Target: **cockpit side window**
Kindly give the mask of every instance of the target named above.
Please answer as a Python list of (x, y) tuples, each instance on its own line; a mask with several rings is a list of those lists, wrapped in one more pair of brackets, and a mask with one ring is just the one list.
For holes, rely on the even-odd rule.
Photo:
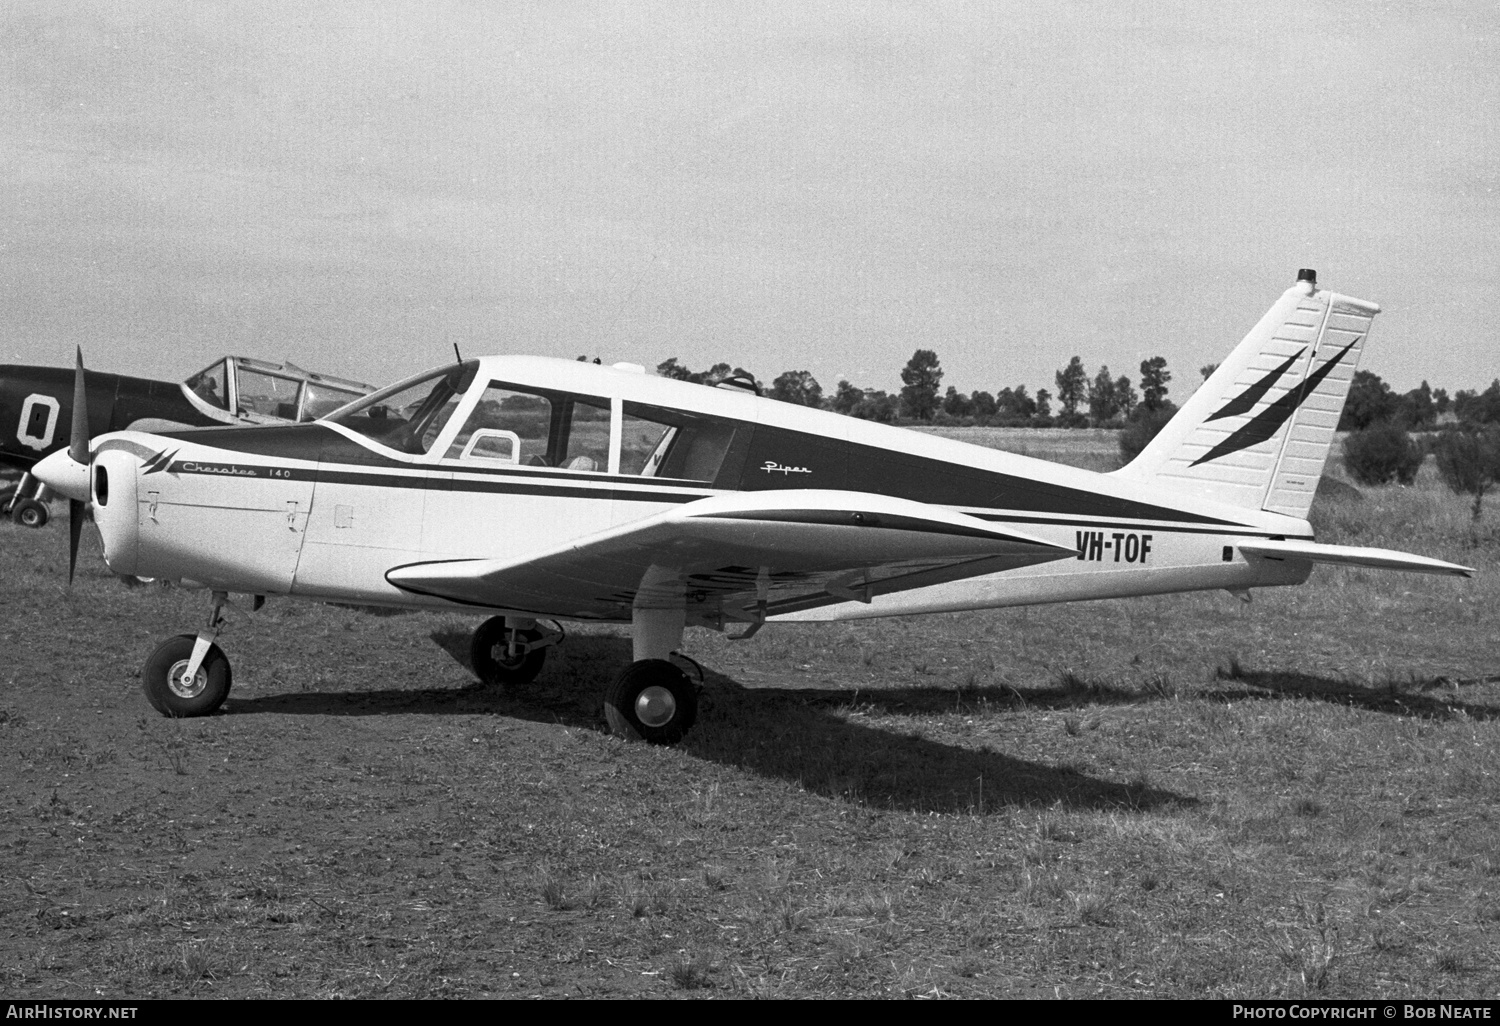
[(238, 414), (256, 414), (286, 420), (295, 420), (298, 414), (300, 381), (255, 371), (239, 366), (237, 376)]
[(610, 400), (493, 381), (485, 390), (461, 429), (457, 432), (445, 455), (446, 459), (564, 469), (579, 472), (604, 472), (609, 468)]
[(433, 372), (411, 382), (394, 385), (348, 407), (328, 420), (400, 452), (416, 455), (426, 454), (452, 415), (477, 372), (477, 363), (471, 362)]
[(553, 418), (552, 403), (543, 396), (492, 383), (486, 389), (445, 453), (447, 458), (537, 466), (547, 466), (547, 456)]
[(207, 403), (221, 409), (228, 409), (227, 369), (227, 361), (220, 361), (187, 379), (186, 386)]

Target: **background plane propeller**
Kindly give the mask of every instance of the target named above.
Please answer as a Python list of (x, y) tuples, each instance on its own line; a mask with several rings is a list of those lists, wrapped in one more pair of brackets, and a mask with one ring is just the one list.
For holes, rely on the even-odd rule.
[[(84, 364), (80, 345), (77, 349), (69, 456), (75, 462), (88, 469), (91, 459), (87, 407), (87, 395)], [(80, 499), (69, 497), (69, 576), (68, 581), (70, 588), (74, 578), (84, 519), (86, 502)]]

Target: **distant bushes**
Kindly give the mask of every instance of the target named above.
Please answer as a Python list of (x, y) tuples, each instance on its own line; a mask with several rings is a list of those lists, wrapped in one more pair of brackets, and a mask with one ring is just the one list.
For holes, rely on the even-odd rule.
[(1482, 502), (1485, 492), (1500, 482), (1500, 431), (1493, 429), (1480, 432), (1445, 432), (1434, 445), (1435, 461), (1440, 477), (1454, 493), (1473, 495), (1472, 519), (1478, 521), (1482, 512)]
[(1379, 422), (1346, 436), (1343, 445), (1345, 465), (1348, 472), (1357, 482), (1367, 485), (1382, 485), (1394, 480), (1408, 485), (1413, 482), (1425, 456), (1422, 446), (1411, 440), (1406, 432), (1391, 422)]
[(1166, 426), (1177, 409), (1168, 401), (1163, 407), (1155, 410), (1146, 410), (1143, 406), (1137, 408), (1131, 419), (1121, 431), (1118, 443), (1122, 459), (1127, 464), (1135, 458), (1155, 437)]

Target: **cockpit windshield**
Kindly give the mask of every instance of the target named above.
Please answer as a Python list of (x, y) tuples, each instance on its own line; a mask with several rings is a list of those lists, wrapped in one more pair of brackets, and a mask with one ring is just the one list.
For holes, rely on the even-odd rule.
[(478, 361), (467, 362), (431, 372), (416, 379), (396, 384), (334, 412), (327, 419), (398, 451), (414, 455), (426, 454), (477, 374)]
[(229, 397), (227, 368), (228, 364), (227, 360), (222, 360), (187, 379), (186, 386), (206, 402), (222, 409), (228, 409)]

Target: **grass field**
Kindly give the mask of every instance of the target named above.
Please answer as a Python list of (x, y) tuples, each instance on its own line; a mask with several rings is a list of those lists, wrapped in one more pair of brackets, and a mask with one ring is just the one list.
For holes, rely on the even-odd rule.
[[(124, 585), (108, 575), (89, 535), (77, 585), (65, 590), (65, 524), (34, 532), (0, 525), (0, 874), (0, 993), (16, 998), (349, 996), (1494, 997), (1500, 990), (1500, 535), (1493, 510), (1478, 530), (1426, 467), (1416, 486), (1319, 502), (1320, 540), (1394, 546), (1479, 567), (1474, 581), (1319, 568), (1304, 588), (1261, 591), (1250, 606), (1219, 593), (768, 630), (744, 644), (692, 631), (685, 649), (705, 667), (705, 706), (696, 730), (674, 750), (622, 742), (601, 732), (600, 694), (630, 653), (624, 630), (577, 631), (535, 684), (512, 692), (473, 686), (462, 656), (476, 617), (389, 615), (274, 601), (258, 614), (234, 614), (221, 642), (235, 665), (236, 685), (223, 715), (181, 722), (158, 717), (139, 692), (138, 666), (161, 637), (196, 629), (208, 611), (202, 593)], [(1106, 467), (1115, 440), (1107, 433), (1067, 461)], [(1035, 432), (990, 441), (1042, 448)]]

